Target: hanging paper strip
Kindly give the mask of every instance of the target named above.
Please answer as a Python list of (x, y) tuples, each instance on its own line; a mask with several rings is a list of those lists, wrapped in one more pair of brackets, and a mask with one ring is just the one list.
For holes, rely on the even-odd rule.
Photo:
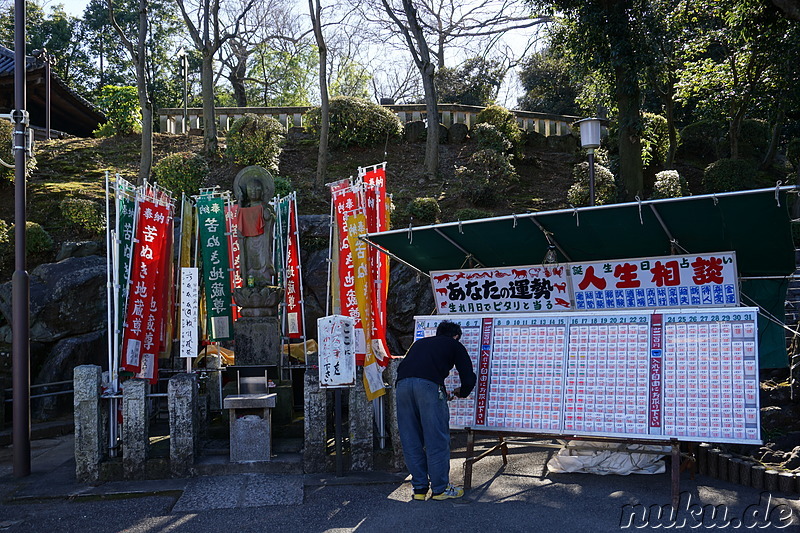
[(219, 197), (200, 197), (197, 202), (198, 209), (199, 245), (202, 250), (204, 286), (205, 290), (208, 333), (209, 338), (216, 341), (232, 339), (233, 335), (232, 327), (231, 288), (228, 241), (225, 235), (226, 223), (224, 209), (224, 200)]
[(141, 371), (142, 361), (146, 354), (154, 355), (158, 347), (159, 333), (156, 326), (158, 315), (158, 307), (155, 299), (159, 274), (158, 270), (164, 250), (169, 212), (166, 206), (156, 204), (148, 199), (139, 202), (137, 209), (135, 238), (132, 256), (131, 273), (123, 341), (122, 369), (137, 373)]
[[(231, 295), (234, 291), (234, 289), (243, 287), (243, 279), (241, 275), (240, 251), (236, 221), (238, 220), (239, 205), (229, 200), (225, 208), (226, 232), (229, 239), (229, 264), (232, 265), (231, 270)], [(232, 299), (232, 320), (238, 320), (240, 314), (238, 305)]]
[(331, 190), (334, 207), (336, 229), (338, 234), (335, 253), (338, 261), (338, 277), (337, 281), (339, 294), (340, 314), (353, 318), (356, 322), (355, 338), (357, 364), (363, 365), (366, 351), (364, 334), (361, 324), (355, 287), (355, 279), (353, 267), (353, 261), (348, 240), (348, 232), (345, 220), (347, 214), (360, 208), (358, 196), (350, 185), (349, 180), (345, 180), (332, 186)]
[(371, 400), (383, 395), (385, 391), (373, 349), (371, 334), (373, 329), (372, 324), (371, 296), (372, 288), (369, 260), (367, 252), (367, 245), (357, 237), (366, 232), (366, 216), (362, 213), (354, 212), (346, 218), (349, 246), (352, 253), (354, 276), (354, 288), (358, 308), (365, 337), (364, 382), (367, 398)]
[(289, 339), (298, 339), (303, 338), (304, 333), (302, 320), (303, 314), (300, 288), (302, 283), (300, 267), (300, 253), (299, 234), (296, 219), (296, 197), (290, 196), (288, 204), (287, 233), (285, 297), (287, 322), (287, 331)]
[[(371, 342), (378, 363), (382, 366), (387, 366), (391, 358), (386, 341), (387, 316), (386, 311), (386, 301), (388, 294), (389, 270), (389, 262), (387, 256), (371, 246), (368, 250), (372, 283), (371, 304), (373, 320)], [(381, 167), (365, 173), (362, 179), (365, 185), (367, 232), (371, 233), (388, 230), (388, 210), (385, 177), (385, 168)]]

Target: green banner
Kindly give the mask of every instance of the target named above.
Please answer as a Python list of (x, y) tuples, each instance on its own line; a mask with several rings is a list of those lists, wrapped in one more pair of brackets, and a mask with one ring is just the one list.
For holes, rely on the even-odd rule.
[(117, 277), (119, 288), (117, 299), (117, 312), (119, 328), (117, 335), (119, 344), (122, 340), (122, 325), (125, 321), (126, 304), (128, 291), (130, 267), (133, 245), (135, 200), (125, 195), (119, 195), (117, 202), (117, 216), (119, 232), (117, 236), (118, 242), (117, 260), (118, 264)]
[(200, 197), (197, 202), (199, 234), (199, 245), (202, 251), (203, 276), (206, 304), (207, 328), (209, 339), (217, 341), (233, 339), (232, 303), (229, 256), (224, 207), (224, 200), (219, 197)]
[(276, 223), (275, 254), (274, 263), (276, 275), (276, 285), (283, 287), (285, 283), (285, 262), (287, 242), (288, 228), (289, 224), (288, 220), (290, 197), (286, 196), (278, 201), (276, 208)]

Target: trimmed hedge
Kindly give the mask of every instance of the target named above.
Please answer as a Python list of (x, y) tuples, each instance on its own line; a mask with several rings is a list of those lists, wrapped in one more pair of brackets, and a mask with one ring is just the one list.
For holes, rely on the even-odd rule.
[(522, 144), (523, 140), (522, 130), (518, 126), (516, 118), (512, 112), (501, 106), (493, 105), (487, 107), (476, 115), (476, 124), (487, 123), (492, 125), (506, 137), (512, 144), (514, 150), (518, 149)]
[[(589, 205), (589, 162), (583, 162), (573, 166), (573, 176), (574, 182), (567, 193), (567, 199), (570, 204), (577, 207), (585, 206)], [(616, 202), (616, 184), (614, 176), (607, 168), (599, 164), (595, 163), (595, 205), (608, 205)]]
[[(400, 138), (403, 130), (403, 125), (395, 114), (390, 110), (372, 102), (356, 97), (338, 96), (330, 99), (329, 106), (330, 127), (329, 132), (329, 145), (334, 148), (345, 148), (351, 146), (357, 146), (366, 147), (385, 143), (389, 140)], [(306, 113), (308, 128), (318, 138), (321, 120), (321, 107), (314, 107)]]
[(410, 202), (406, 209), (406, 213), (415, 220), (419, 222), (432, 224), (437, 222), (441, 214), (441, 210), (438, 201), (432, 197), (417, 197)]
[(89, 199), (73, 198), (65, 198), (60, 203), (60, 210), (62, 215), (67, 222), (78, 230), (94, 235), (99, 235), (105, 230), (105, 214), (101, 206), (97, 203)]
[(678, 172), (674, 170), (666, 170), (656, 174), (655, 181), (652, 194), (650, 199), (673, 198), (686, 196), (690, 195), (688, 184), (684, 178), (680, 176)]
[(475, 152), (464, 167), (458, 167), (455, 171), (457, 182), (457, 187), (464, 196), (474, 205), (480, 207), (491, 207), (497, 204), (501, 193), (506, 189), (520, 180), (508, 156), (491, 149), (486, 149)]
[(757, 170), (756, 165), (752, 160), (732, 159), (721, 159), (705, 167), (703, 178), (703, 182), (706, 193), (722, 192), (742, 190), (752, 188), (757, 178)]
[(182, 193), (189, 195), (197, 194), (204, 184), (209, 171), (208, 163), (202, 156), (189, 152), (178, 152), (164, 157), (157, 162), (153, 169), (155, 181), (161, 186), (170, 191), (176, 198)]
[(246, 114), (233, 123), (226, 137), (226, 155), (236, 163), (244, 166), (259, 165), (265, 168), (273, 174), (277, 173), (280, 156), (284, 139), (285, 129), (279, 121), (271, 117)]

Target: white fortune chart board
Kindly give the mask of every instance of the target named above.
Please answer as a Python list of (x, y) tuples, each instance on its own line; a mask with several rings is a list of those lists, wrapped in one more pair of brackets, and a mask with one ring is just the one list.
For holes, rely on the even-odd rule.
[[(663, 440), (673, 438), (692, 441), (760, 443), (758, 389), (757, 308), (713, 308), (696, 310), (664, 310), (588, 313), (482, 316), (416, 316), (416, 338), (433, 335), (439, 322), (446, 319), (459, 323), (463, 330), (462, 341), (471, 357), (479, 381), (469, 398), (450, 401), (450, 427), (581, 436), (600, 436)], [(454, 369), (445, 384), (450, 391), (460, 384)]]

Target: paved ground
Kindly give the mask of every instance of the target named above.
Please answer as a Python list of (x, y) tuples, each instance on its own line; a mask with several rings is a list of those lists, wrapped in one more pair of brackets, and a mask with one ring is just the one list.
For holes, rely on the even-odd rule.
[[(543, 467), (550, 452), (514, 447), (505, 468), (500, 457), (488, 457), (475, 465), (473, 488), (463, 500), (410, 502), (411, 485), (400, 474), (377, 474), (336, 478), (332, 475), (242, 474), (140, 482), (114, 482), (92, 486), (75, 483), (72, 437), (68, 436), (32, 441), (32, 476), (13, 479), (10, 447), (0, 447), (0, 532), (166, 532), (359, 531), (423, 531), (427, 530), (488, 531), (602, 532), (646, 526), (642, 519), (648, 507), (669, 504), (669, 475), (598, 476), (579, 474), (548, 475)], [(677, 525), (665, 517), (658, 521), (654, 508), (648, 519), (649, 526), (681, 526), (701, 530), (728, 524), (727, 529), (750, 529), (800, 532), (800, 504), (795, 496), (775, 494), (770, 501), (753, 489), (699, 476), (693, 481), (685, 477), (682, 481), (684, 511), (677, 516)], [(461, 459), (452, 460), (453, 480), (461, 476)], [(708, 506), (718, 506), (716, 518)]]

